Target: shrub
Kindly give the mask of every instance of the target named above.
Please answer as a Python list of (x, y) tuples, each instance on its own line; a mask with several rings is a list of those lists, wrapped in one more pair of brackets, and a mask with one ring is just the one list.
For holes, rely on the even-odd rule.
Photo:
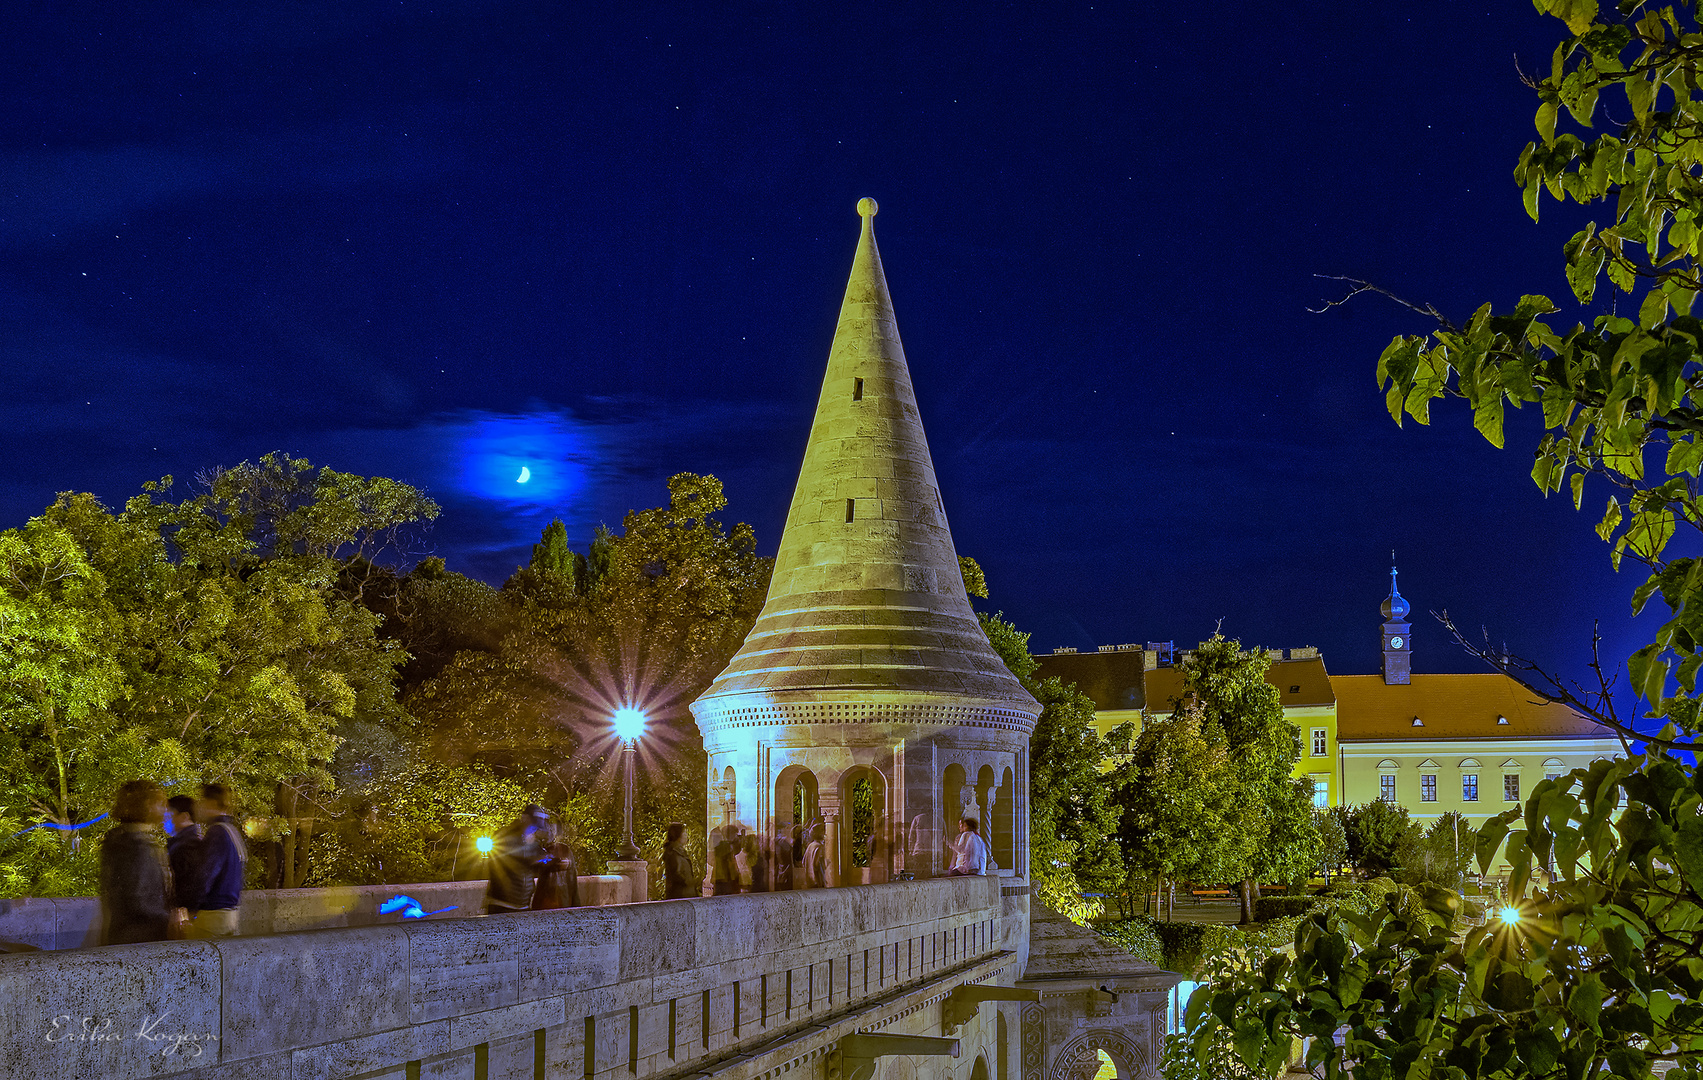
[(1261, 923), (1303, 915), (1319, 904), (1321, 899), (1313, 895), (1297, 896), (1262, 896), (1255, 901), (1254, 912), (1254, 919)]
[(1164, 949), (1150, 920), (1136, 918), (1109, 924), (1097, 924), (1096, 929), (1109, 941), (1140, 959), (1164, 968)]

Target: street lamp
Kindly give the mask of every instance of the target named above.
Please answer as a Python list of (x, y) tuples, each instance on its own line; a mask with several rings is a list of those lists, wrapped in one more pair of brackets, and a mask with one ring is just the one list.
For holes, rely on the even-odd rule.
[(644, 733), (646, 721), (644, 712), (629, 707), (616, 710), (613, 719), (614, 732), (621, 741), (624, 770), (624, 809), (625, 843), (619, 857), (620, 861), (638, 861), (642, 857), (635, 840), (633, 820), (634, 796), (634, 764), (636, 753), (636, 742)]

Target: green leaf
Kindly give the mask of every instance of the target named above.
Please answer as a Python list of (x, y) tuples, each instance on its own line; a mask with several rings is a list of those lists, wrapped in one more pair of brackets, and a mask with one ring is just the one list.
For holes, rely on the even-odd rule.
[(1634, 652), (1627, 660), (1628, 677), (1634, 693), (1653, 703), (1661, 700), (1668, 672), (1667, 663), (1660, 658), (1662, 647), (1658, 644), (1650, 644)]
[(1582, 509), (1582, 496), (1584, 481), (1585, 478), (1583, 473), (1574, 473), (1570, 479), (1571, 489), (1576, 511)]
[(1668, 308), (1668, 295), (1658, 288), (1651, 288), (1640, 306), (1639, 323), (1646, 329), (1651, 329), (1661, 324), (1666, 319)]
[(1554, 141), (1554, 131), (1558, 113), (1558, 104), (1554, 101), (1544, 101), (1538, 108), (1535, 119), (1535, 124), (1546, 145), (1552, 145)]

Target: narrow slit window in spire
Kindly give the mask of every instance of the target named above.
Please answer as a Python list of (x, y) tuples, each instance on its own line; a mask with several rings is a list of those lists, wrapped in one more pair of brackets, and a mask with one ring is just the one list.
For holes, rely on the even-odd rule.
[(846, 501), (846, 523), (851, 523), (854, 521), (855, 507), (855, 499), (849, 497)]
[(854, 384), (853, 401), (860, 401), (863, 399), (864, 389), (864, 379), (860, 378), (854, 378)]

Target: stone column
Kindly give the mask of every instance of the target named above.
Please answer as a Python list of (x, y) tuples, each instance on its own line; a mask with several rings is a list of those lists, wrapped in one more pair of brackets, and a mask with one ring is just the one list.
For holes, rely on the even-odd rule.
[(827, 887), (838, 887), (842, 880), (842, 861), (844, 856), (841, 843), (841, 807), (839, 790), (823, 791), (819, 789), (817, 797), (819, 812), (824, 821), (825, 872), (824, 883)]
[(631, 861), (610, 860), (608, 864), (614, 873), (623, 879), (616, 899), (616, 903), (634, 903), (648, 900), (648, 879), (649, 863), (643, 859)]

